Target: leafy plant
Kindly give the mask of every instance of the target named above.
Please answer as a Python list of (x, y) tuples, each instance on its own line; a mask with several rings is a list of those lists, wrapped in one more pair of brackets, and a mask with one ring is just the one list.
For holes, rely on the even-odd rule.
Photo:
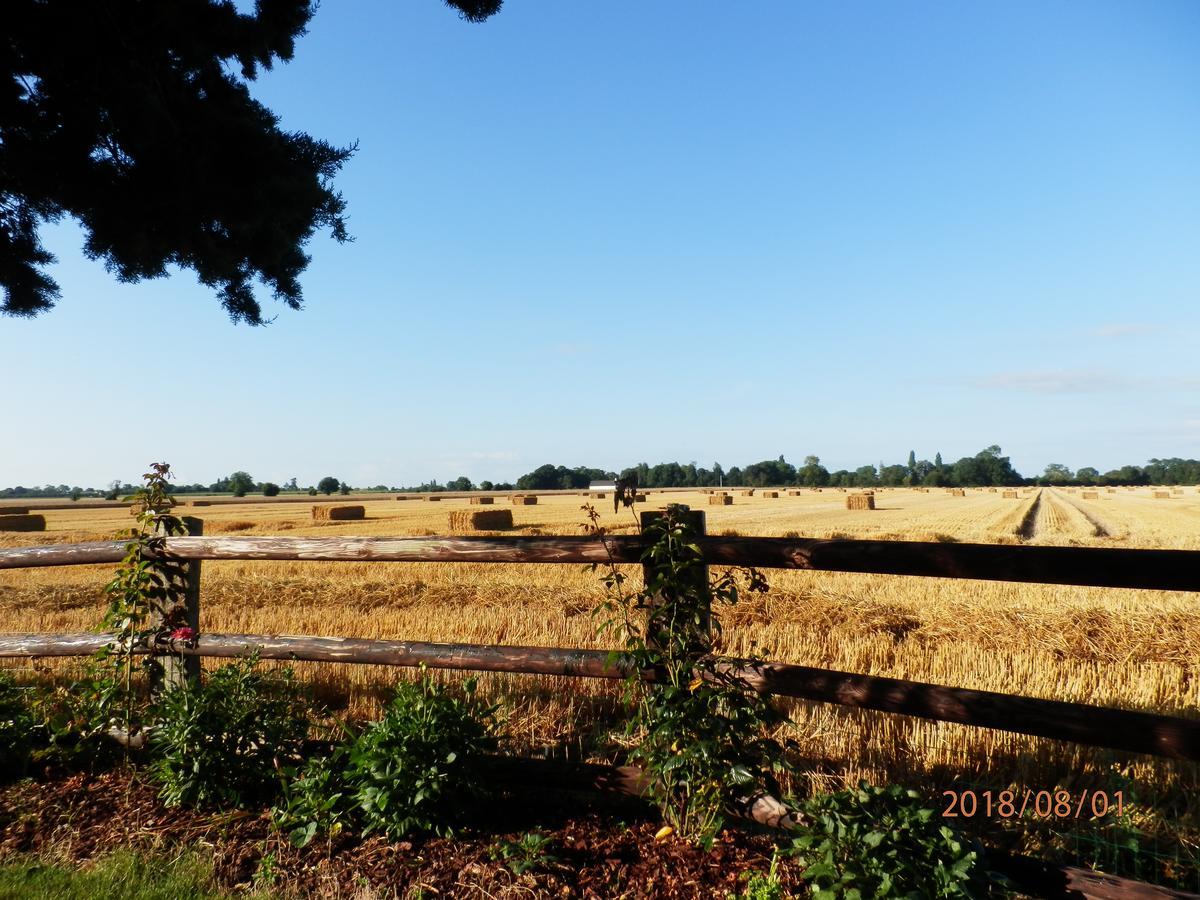
[(33, 759), (73, 767), (90, 768), (110, 764), (119, 753), (117, 744), (111, 740), (115, 710), (121, 707), (124, 694), (124, 681), (107, 666), (89, 659), (80, 674), (68, 683), (55, 686), (52, 690), (39, 692), (32, 706), (37, 744), (33, 752)]
[[(744, 890), (737, 896), (738, 900), (783, 900), (788, 896), (778, 872), (779, 856), (776, 852), (772, 857), (771, 863), (767, 873), (756, 872), (749, 873)], [(734, 900), (734, 894), (728, 894), (727, 899)]]
[[(106, 730), (116, 730), (125, 742), (135, 739), (142, 726), (135, 718), (136, 699), (133, 680), (135, 650), (186, 625), (182, 607), (173, 602), (183, 588), (184, 568), (183, 563), (163, 557), (164, 541), (169, 536), (186, 533), (182, 521), (169, 513), (176, 503), (168, 489), (170, 466), (166, 463), (152, 463), (149, 471), (143, 475), (144, 486), (130, 498), (137, 524), (129, 533), (125, 556), (105, 590), (109, 597), (109, 606), (102, 620), (102, 628), (116, 637), (112, 643), (95, 654), (95, 661), (109, 672), (94, 673), (97, 683), (112, 679), (120, 685), (120, 691), (101, 691), (97, 695), (102, 705), (97, 709), (98, 717), (107, 719)], [(147, 656), (142, 664), (151, 670), (158, 664)]]
[(300, 695), (290, 670), (270, 671), (257, 669), (257, 660), (253, 657), (215, 669), (203, 682), (192, 680), (187, 686), (164, 692), (157, 706), (159, 721), (151, 737), (156, 756), (151, 765), (151, 777), (160, 784), (160, 795), (167, 805), (245, 807), (270, 799), (279, 791), (281, 768), (299, 760), (312, 708)]
[(319, 834), (332, 838), (354, 827), (354, 808), (348, 792), (345, 774), (348, 747), (343, 744), (335, 745), (332, 754), (312, 757), (301, 766), (284, 767), (281, 799), (271, 811), (274, 826), (287, 833), (290, 843), (297, 847), (308, 846)]
[[(625, 648), (613, 654), (612, 662), (626, 670), (626, 698), (634, 710), (626, 730), (640, 742), (630, 755), (649, 775), (648, 794), (681, 837), (709, 845), (730, 811), (743, 807), (764, 794), (779, 795), (779, 775), (787, 769), (785, 746), (771, 736), (773, 728), (782, 719), (769, 700), (724, 666), (715, 655), (721, 640), (720, 608), (737, 604), (742, 590), (766, 591), (766, 582), (755, 570), (728, 570), (710, 579), (686, 507), (670, 505), (662, 515), (651, 520), (642, 533), (646, 546), (642, 558), (648, 573), (642, 590), (630, 593), (611, 553), (603, 581), (607, 597), (597, 606), (601, 633), (616, 632)], [(585, 505), (591, 523), (587, 528), (603, 541), (606, 535), (593, 508)], [(643, 677), (653, 672), (652, 683)]]
[(475, 680), (467, 679), (461, 696), (449, 693), (425, 675), (417, 682), (401, 682), (383, 718), (367, 726), (350, 748), (347, 780), (366, 835), (379, 830), (394, 840), (413, 833), (451, 834), (463, 810), (486, 795), (489, 788), (477, 765), (480, 755), (495, 749), (494, 726), (495, 707), (484, 704), (475, 693)]
[(514, 841), (502, 839), (490, 847), (488, 852), (491, 859), (504, 863), (514, 875), (520, 875), (558, 862), (558, 858), (547, 850), (553, 842), (553, 837), (535, 829), (523, 835)]
[(976, 897), (986, 892), (990, 880), (980, 859), (981, 849), (965, 840), (922, 802), (919, 792), (894, 785), (882, 789), (862, 782), (857, 789), (813, 797), (803, 807), (805, 823), (792, 841), (792, 852), (803, 867), (799, 877), (810, 885), (813, 896), (822, 900), (895, 897), (962, 898)]
[(26, 771), (31, 753), (31, 733), (34, 721), (23, 691), (9, 673), (0, 671), (0, 779), (19, 777)]

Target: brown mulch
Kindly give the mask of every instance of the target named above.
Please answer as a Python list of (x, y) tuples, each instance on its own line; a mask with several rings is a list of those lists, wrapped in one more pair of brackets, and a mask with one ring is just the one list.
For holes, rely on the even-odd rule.
[[(550, 812), (546, 799), (514, 797), (479, 815), (498, 819), (495, 829), (474, 831), (454, 839), (434, 838), (401, 842), (346, 836), (297, 849), (272, 828), (266, 814), (245, 812), (217, 813), (165, 808), (136, 770), (59, 776), (0, 787), (0, 860), (27, 855), (46, 855), (83, 863), (120, 848), (156, 853), (199, 848), (212, 858), (218, 882), (226, 889), (262, 888), (261, 874), (271, 870), (275, 887), (282, 895), (328, 897), (436, 897), (721, 898), (740, 892), (749, 873), (767, 871), (774, 846), (767, 837), (732, 830), (724, 832), (708, 852), (671, 837), (657, 842), (654, 837), (661, 823), (636, 814), (623, 820), (578, 808), (576, 816)], [(536, 825), (553, 839), (546, 851), (556, 859), (519, 877), (488, 854), (500, 839), (515, 840)]]

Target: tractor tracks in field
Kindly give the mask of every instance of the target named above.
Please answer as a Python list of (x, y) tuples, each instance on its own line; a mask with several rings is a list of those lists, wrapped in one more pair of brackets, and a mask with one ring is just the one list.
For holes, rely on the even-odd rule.
[(1072, 499), (1051, 488), (1046, 488), (1038, 490), (1013, 532), (1023, 541), (1064, 539), (1073, 542), (1088, 538), (1107, 538), (1112, 536), (1110, 527), (1101, 518)]
[(1121, 533), (1082, 502), (1073, 497), (1055, 492), (1057, 498), (1074, 510), (1088, 523), (1092, 530), (1092, 536), (1120, 540), (1125, 538), (1127, 534)]
[(1039, 532), (1039, 522), (1041, 515), (1042, 500), (1043, 490), (1038, 490), (1029, 506), (1024, 512), (1014, 531), (1018, 537), (1025, 541), (1032, 540)]

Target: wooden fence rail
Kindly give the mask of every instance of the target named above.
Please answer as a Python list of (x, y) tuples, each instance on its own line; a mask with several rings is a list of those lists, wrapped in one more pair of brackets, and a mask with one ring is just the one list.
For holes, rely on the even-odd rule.
[[(759, 692), (1044, 737), (1099, 747), (1188, 760), (1200, 760), (1200, 720), (1160, 714), (974, 690), (781, 663), (762, 663), (726, 658), (717, 669), (724, 674), (736, 675)], [(612, 679), (625, 677), (625, 670), (612, 664), (609, 651), (598, 650), (300, 636), (204, 633), (190, 646), (158, 647), (188, 656), (243, 657), (255, 652), (263, 659), (403, 666)], [(89, 655), (110, 643), (111, 634), (0, 634), (0, 657), (61, 657)], [(655, 673), (647, 670), (641, 676), (653, 681)]]
[[(697, 540), (709, 564), (768, 568), (846, 572), (1088, 586), (1200, 592), (1200, 551), (1158, 550), (835, 539), (731, 537), (708, 536)], [(174, 537), (166, 541), (169, 556), (189, 560), (266, 560), (376, 562), (601, 563), (609, 561), (608, 550), (594, 537), (248, 537)], [(46, 546), (0, 549), (0, 569), (115, 563), (123, 557), (124, 542), (106, 541)], [(617, 562), (633, 564), (640, 562), (643, 543), (637, 536), (611, 536), (607, 543)]]

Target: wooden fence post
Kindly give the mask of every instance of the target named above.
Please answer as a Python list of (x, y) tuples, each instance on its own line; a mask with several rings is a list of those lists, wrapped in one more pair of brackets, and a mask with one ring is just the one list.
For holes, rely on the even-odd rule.
[[(685, 504), (669, 504), (668, 508), (672, 509), (694, 528), (696, 537), (703, 537), (706, 533), (706, 518), (703, 510), (692, 510)], [(695, 581), (692, 587), (703, 594), (708, 600), (709, 582), (708, 565), (702, 565), (694, 570)], [(640, 522), (643, 532), (654, 522), (662, 518), (664, 514), (662, 509), (640, 512)], [(711, 630), (711, 605), (706, 602), (701, 629), (707, 641)], [(649, 584), (653, 578), (654, 568), (651, 564), (643, 564), (644, 583)], [(648, 646), (655, 646), (654, 636), (648, 631), (646, 637)], [(648, 619), (653, 614), (648, 611)]]
[[(160, 627), (169, 622), (175, 627), (188, 627), (197, 635), (199, 630), (199, 608), (201, 565), (200, 560), (191, 560), (182, 564), (179, 579), (173, 584), (171, 598), (154, 614), (153, 622)], [(164, 688), (184, 687), (189, 679), (199, 678), (201, 670), (201, 657), (168, 653), (155, 657), (162, 670), (152, 675), (152, 690), (156, 692)], [(188, 535), (196, 537), (203, 535), (203, 521), (194, 517), (181, 517), (181, 521)]]

